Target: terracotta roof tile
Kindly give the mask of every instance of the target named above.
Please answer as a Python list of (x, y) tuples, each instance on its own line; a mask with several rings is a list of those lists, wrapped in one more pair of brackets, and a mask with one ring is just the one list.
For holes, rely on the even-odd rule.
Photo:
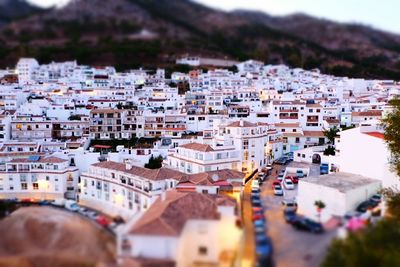
[(220, 216), (217, 210), (217, 206), (216, 197), (199, 193), (184, 193), (173, 190), (165, 192), (165, 199), (159, 198), (156, 201), (149, 209), (133, 226), (129, 231), (131, 234), (150, 235), (179, 236), (187, 221), (192, 219), (201, 220), (218, 220)]
[(210, 145), (197, 143), (193, 142), (195, 143), (190, 143), (178, 146), (180, 147), (193, 150), (205, 152), (214, 151), (214, 150)]
[(171, 179), (180, 180), (185, 174), (175, 170), (163, 167), (158, 169), (150, 169), (134, 166), (129, 169), (126, 168), (126, 164), (117, 162), (109, 161), (106, 161), (93, 164), (92, 166), (114, 170), (127, 173), (155, 181), (160, 180)]

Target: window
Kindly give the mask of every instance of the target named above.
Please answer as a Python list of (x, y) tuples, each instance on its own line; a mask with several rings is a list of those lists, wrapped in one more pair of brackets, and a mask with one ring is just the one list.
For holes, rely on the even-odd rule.
[(50, 181), (50, 177), (48, 176), (46, 176), (46, 181)]
[(21, 183), (21, 190), (27, 190), (27, 183)]
[(33, 190), (38, 190), (39, 188), (39, 187), (38, 183), (34, 183), (32, 184), (33, 186)]
[(200, 246), (198, 249), (198, 251), (199, 255), (203, 255), (203, 256), (207, 255), (207, 247), (203, 246)]

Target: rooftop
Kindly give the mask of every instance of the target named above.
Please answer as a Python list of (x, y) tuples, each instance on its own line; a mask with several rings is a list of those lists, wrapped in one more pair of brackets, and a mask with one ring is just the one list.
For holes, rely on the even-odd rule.
[(324, 175), (309, 177), (301, 179), (301, 183), (310, 183), (319, 185), (336, 189), (341, 192), (345, 193), (358, 188), (359, 187), (371, 184), (382, 183), (378, 180), (369, 178), (359, 175), (348, 173), (340, 172)]
[(149, 209), (133, 226), (130, 231), (131, 234), (150, 235), (177, 236), (180, 234), (188, 220), (218, 220), (220, 216), (217, 210), (218, 203), (217, 198), (219, 197), (198, 193), (185, 193), (174, 191), (167, 191), (165, 194), (165, 199), (159, 198), (156, 201)]
[(150, 169), (134, 166), (130, 166), (128, 169), (126, 164), (110, 161), (106, 161), (97, 163), (91, 165), (96, 167), (109, 169), (122, 172), (127, 173), (148, 179), (156, 181), (160, 180), (171, 179), (180, 180), (185, 174), (175, 170), (163, 167), (158, 169)]

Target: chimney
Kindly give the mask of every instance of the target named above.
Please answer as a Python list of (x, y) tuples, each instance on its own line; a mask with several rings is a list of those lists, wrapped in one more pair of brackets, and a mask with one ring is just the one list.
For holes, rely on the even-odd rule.
[(127, 162), (125, 166), (126, 166), (126, 170), (131, 170), (132, 168), (132, 164), (129, 162)]

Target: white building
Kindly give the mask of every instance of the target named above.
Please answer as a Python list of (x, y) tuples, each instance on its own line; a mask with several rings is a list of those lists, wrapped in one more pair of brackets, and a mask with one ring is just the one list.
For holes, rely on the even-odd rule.
[(16, 66), (16, 70), (18, 75), (19, 82), (20, 84), (24, 84), (28, 83), (32, 81), (34, 72), (39, 66), (39, 64), (36, 59), (32, 58), (21, 58), (18, 62)]
[(339, 153), (339, 163), (341, 171), (357, 174), (380, 180), (384, 188), (392, 187), (395, 188), (400, 189), (400, 179), (395, 172), (391, 171), (390, 158), (390, 152), (385, 142), (382, 130), (378, 125), (363, 125), (360, 127), (339, 132), (340, 138), (336, 146)]
[(195, 193), (183, 193), (175, 191), (168, 191), (161, 196), (140, 219), (131, 226), (126, 228), (118, 237), (118, 250), (119, 262), (134, 265), (149, 261), (155, 262), (156, 266), (175, 266), (179, 267), (199, 265), (204, 266), (232, 266), (234, 262), (234, 256), (238, 251), (241, 235), (241, 231), (236, 224), (237, 217), (235, 211), (236, 204), (235, 200), (224, 197)]
[(156, 197), (164, 192), (164, 191), (175, 187), (184, 174), (178, 171), (166, 168), (156, 169), (150, 169), (134, 166), (128, 163), (121, 163), (108, 161), (92, 164), (87, 172), (83, 172), (81, 175), (80, 187), (81, 191), (79, 199), (82, 204), (98, 209), (100, 209), (109, 214), (121, 216), (125, 218), (129, 218), (133, 216), (138, 212), (147, 210), (156, 199)]
[(185, 173), (195, 173), (213, 171), (221, 169), (229, 169), (238, 170), (241, 162), (239, 152), (234, 146), (211, 146), (206, 144), (194, 143), (189, 143), (180, 146), (176, 149), (176, 153), (170, 154), (166, 162), (167, 162), (169, 166)]
[(4, 167), (0, 172), (0, 198), (15, 198), (22, 199), (31, 198), (39, 200), (45, 199), (68, 198), (76, 198), (79, 172), (77, 168), (69, 165), (68, 160), (52, 156), (47, 157), (37, 156), (30, 156), (27, 158), (17, 158), (6, 163)]
[(369, 199), (372, 195), (378, 192), (381, 188), (382, 183), (378, 180), (364, 177), (364, 176), (341, 172), (324, 175), (314, 177), (308, 177), (299, 180), (297, 201), (298, 203), (298, 213), (303, 214), (307, 217), (318, 220), (319, 216), (315, 205), (315, 201), (322, 201), (326, 207), (321, 212), (321, 221), (324, 222), (335, 216), (343, 216), (350, 211), (354, 211), (359, 204), (364, 201)]

